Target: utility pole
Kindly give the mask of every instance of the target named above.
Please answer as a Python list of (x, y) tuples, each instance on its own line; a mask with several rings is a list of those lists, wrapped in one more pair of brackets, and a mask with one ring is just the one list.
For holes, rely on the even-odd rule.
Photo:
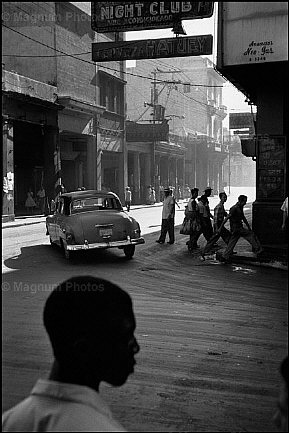
[[(156, 164), (156, 146), (155, 129), (155, 125), (154, 128), (153, 136), (152, 157), (152, 172), (151, 174), (152, 186), (155, 187), (156, 201), (159, 202), (160, 200), (159, 183), (158, 178), (158, 174)], [(157, 86), (156, 77), (157, 73), (157, 69), (154, 69), (152, 73), (153, 75), (153, 91), (151, 104), (153, 108), (153, 125), (157, 124), (156, 123), (156, 108), (158, 101)]]

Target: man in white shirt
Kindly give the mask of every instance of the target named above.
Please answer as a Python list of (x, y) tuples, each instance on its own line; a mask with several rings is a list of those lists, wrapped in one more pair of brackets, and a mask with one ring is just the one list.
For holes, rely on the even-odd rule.
[(138, 353), (139, 347), (134, 335), (136, 325), (130, 296), (117, 286), (105, 280), (88, 276), (72, 277), (58, 286), (48, 297), (44, 310), (44, 324), (50, 339), (55, 358), (48, 380), (38, 380), (29, 397), (2, 415), (2, 431), (44, 432), (73, 431), (126, 431), (112, 416), (111, 412), (99, 395), (99, 383), (104, 381), (114, 386), (122, 386), (133, 372), (135, 363), (134, 355)]
[(172, 195), (172, 191), (167, 187), (164, 191), (164, 197), (162, 215), (162, 220), (161, 233), (159, 239), (155, 242), (162, 244), (165, 242), (167, 232), (169, 235), (169, 240), (168, 244), (174, 244), (175, 239), (174, 234), (174, 228), (175, 206), (175, 200)]

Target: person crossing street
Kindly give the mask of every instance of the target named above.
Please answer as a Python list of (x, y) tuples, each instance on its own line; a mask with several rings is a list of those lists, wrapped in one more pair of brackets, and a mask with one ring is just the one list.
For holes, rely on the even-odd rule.
[[(258, 256), (264, 251), (257, 237), (252, 230), (244, 214), (243, 209), (247, 201), (247, 196), (243, 195), (238, 196), (238, 201), (230, 210), (229, 215), (225, 218), (218, 231), (219, 235), (228, 220), (230, 220), (231, 236), (228, 244), (226, 249), (219, 259), (222, 262), (229, 263), (231, 257), (233, 253), (233, 250), (239, 239), (242, 237), (249, 242), (252, 246), (253, 252)], [(247, 229), (243, 227), (243, 221), (247, 227)]]
[(159, 239), (155, 242), (162, 244), (165, 242), (167, 232), (169, 235), (169, 239), (168, 243), (173, 245), (175, 241), (174, 230), (175, 205), (175, 200), (173, 196), (172, 197), (172, 192), (170, 188), (166, 188), (164, 191), (164, 197), (162, 214), (162, 218), (161, 233)]
[(227, 245), (231, 237), (231, 232), (223, 226), (219, 232), (219, 230), (224, 220), (227, 216), (227, 212), (225, 210), (224, 205), (227, 200), (227, 195), (224, 191), (219, 194), (220, 201), (218, 205), (214, 209), (214, 233), (205, 246), (202, 250), (201, 253), (203, 260), (205, 255), (215, 246), (220, 236)]

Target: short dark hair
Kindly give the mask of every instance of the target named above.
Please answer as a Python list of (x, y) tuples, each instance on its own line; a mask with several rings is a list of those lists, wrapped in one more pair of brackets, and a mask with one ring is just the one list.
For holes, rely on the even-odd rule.
[(222, 197), (223, 196), (225, 196), (223, 195), (227, 196), (226, 192), (220, 192), (219, 195), (220, 200)]
[(238, 201), (243, 201), (247, 200), (247, 196), (245, 195), (241, 195), (238, 197)]
[(84, 275), (70, 278), (58, 285), (49, 296), (44, 307), (43, 318), (45, 328), (49, 336), (55, 357), (58, 361), (67, 360), (70, 353), (70, 349), (75, 341), (79, 338), (85, 335), (92, 335), (93, 337), (102, 339), (118, 328), (120, 320), (127, 317), (131, 318), (133, 314), (131, 298), (129, 294), (116, 285), (106, 280)]

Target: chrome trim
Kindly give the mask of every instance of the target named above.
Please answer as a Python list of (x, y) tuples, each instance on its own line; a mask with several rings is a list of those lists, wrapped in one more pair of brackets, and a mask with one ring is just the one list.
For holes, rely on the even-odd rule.
[(113, 228), (114, 226), (114, 224), (96, 224), (95, 227), (98, 228)]
[(86, 243), (82, 245), (67, 245), (67, 250), (74, 251), (80, 250), (97, 249), (103, 249), (133, 245), (144, 244), (145, 242), (144, 238), (139, 238), (135, 239), (128, 240), (109, 242), (105, 242), (90, 244)]

